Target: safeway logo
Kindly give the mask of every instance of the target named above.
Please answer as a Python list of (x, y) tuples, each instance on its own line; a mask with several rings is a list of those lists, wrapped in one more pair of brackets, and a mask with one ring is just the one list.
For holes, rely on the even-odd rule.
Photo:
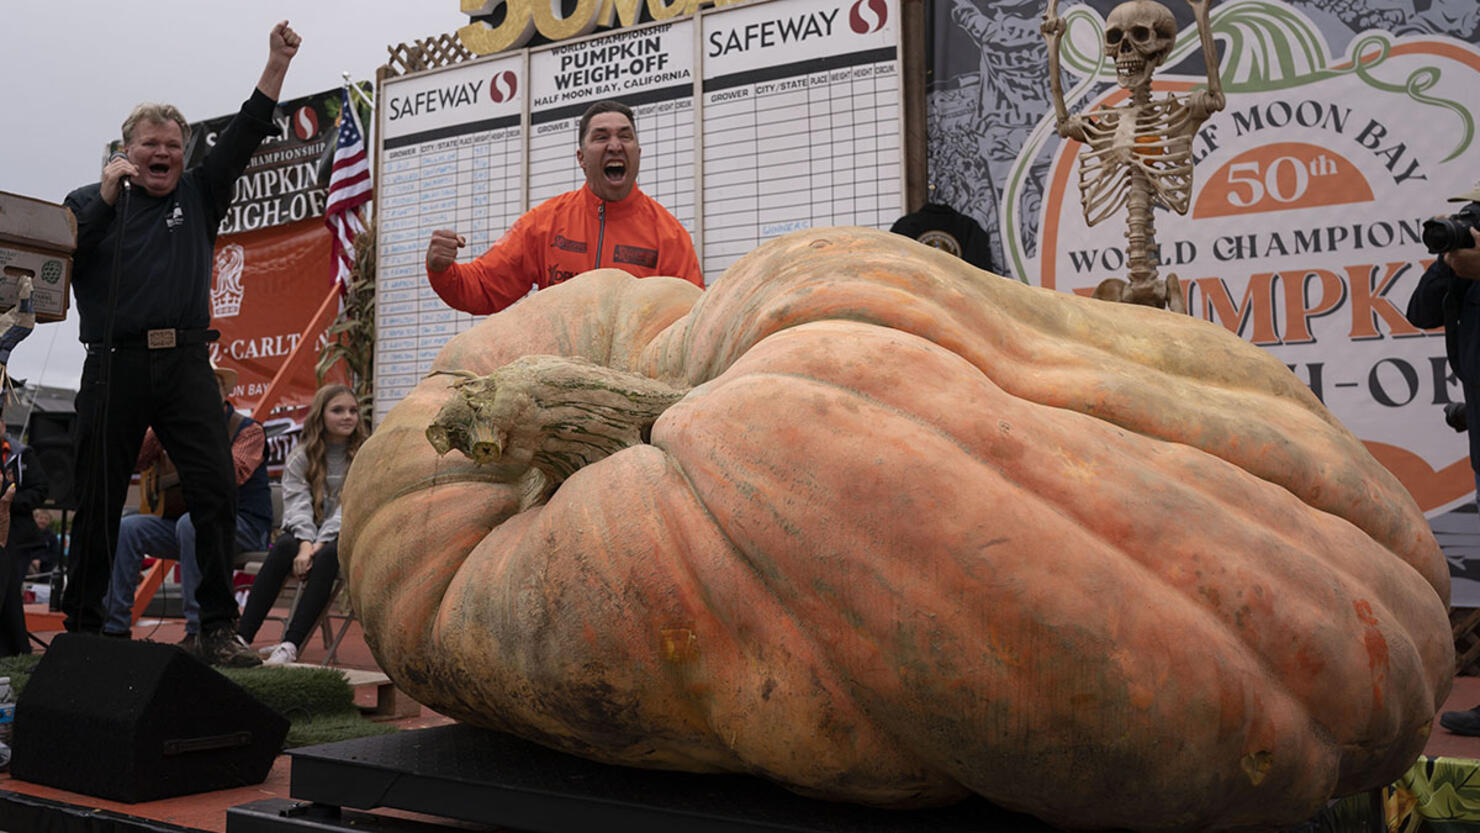
[(317, 113), (313, 107), (305, 105), (297, 110), (294, 114), (292, 122), (295, 135), (301, 141), (306, 141), (317, 136), (319, 131), (319, 126)]
[(849, 21), (850, 27), (855, 34), (864, 35), (875, 33), (882, 29), (888, 20), (886, 0), (856, 0), (850, 8)]
[(515, 96), (518, 88), (517, 75), (512, 71), (505, 71), (495, 75), (491, 80), (489, 88), (490, 99), (495, 103), (501, 103), (512, 100)]

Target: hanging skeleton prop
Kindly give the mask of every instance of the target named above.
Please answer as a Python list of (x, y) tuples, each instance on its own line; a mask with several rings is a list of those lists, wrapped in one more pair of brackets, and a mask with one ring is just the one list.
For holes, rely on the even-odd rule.
[(1059, 65), (1059, 47), (1067, 26), (1057, 15), (1057, 0), (1049, 0), (1041, 29), (1048, 41), (1049, 75), (1059, 135), (1085, 144), (1079, 158), (1081, 199), (1087, 225), (1093, 226), (1124, 208), (1128, 209), (1127, 245), (1128, 281), (1113, 277), (1099, 283), (1094, 297), (1186, 312), (1185, 297), (1176, 274), (1158, 278), (1153, 208), (1158, 205), (1185, 215), (1189, 207), (1193, 168), (1191, 141), (1207, 118), (1224, 107), (1217, 56), (1209, 22), (1209, 0), (1191, 0), (1207, 68), (1208, 87), (1182, 96), (1170, 94), (1162, 101), (1152, 100), (1151, 74), (1168, 58), (1176, 39), (1177, 27), (1172, 11), (1155, 0), (1132, 0), (1115, 7), (1106, 20), (1104, 55), (1115, 63), (1118, 84), (1130, 92), (1129, 102), (1115, 107), (1102, 107), (1081, 115), (1070, 115), (1064, 102)]

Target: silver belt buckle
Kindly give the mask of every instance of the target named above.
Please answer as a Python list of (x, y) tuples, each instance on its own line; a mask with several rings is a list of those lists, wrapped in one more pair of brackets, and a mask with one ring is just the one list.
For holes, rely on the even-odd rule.
[(172, 328), (170, 329), (160, 329), (148, 330), (146, 334), (146, 341), (148, 349), (161, 349), (174, 348), (176, 345), (176, 330)]

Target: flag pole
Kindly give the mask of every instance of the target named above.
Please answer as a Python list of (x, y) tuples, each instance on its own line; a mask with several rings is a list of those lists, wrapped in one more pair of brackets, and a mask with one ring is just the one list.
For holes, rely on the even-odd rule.
[(264, 422), (277, 402), (278, 391), (291, 379), (303, 360), (301, 356), (315, 356), (317, 351), (306, 346), (317, 341), (317, 335), (328, 327), (331, 316), (337, 312), (339, 296), (338, 285), (331, 285), (328, 294), (262, 395), (253, 408), (252, 418), (260, 423)]

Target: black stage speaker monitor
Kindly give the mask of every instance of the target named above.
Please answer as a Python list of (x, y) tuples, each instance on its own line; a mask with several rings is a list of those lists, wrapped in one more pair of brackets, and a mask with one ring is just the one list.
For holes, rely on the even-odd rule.
[(74, 470), (74, 430), (76, 415), (70, 412), (34, 411), (31, 416), (28, 443), (35, 451), (49, 482), (48, 507), (69, 510), (77, 509), (77, 498), (73, 490)]
[(35, 668), (15, 708), (11, 773), (14, 778), (96, 797), (131, 803), (260, 783), (266, 778), (288, 730), (288, 721), (215, 670), (176, 646), (77, 634), (57, 635)]

